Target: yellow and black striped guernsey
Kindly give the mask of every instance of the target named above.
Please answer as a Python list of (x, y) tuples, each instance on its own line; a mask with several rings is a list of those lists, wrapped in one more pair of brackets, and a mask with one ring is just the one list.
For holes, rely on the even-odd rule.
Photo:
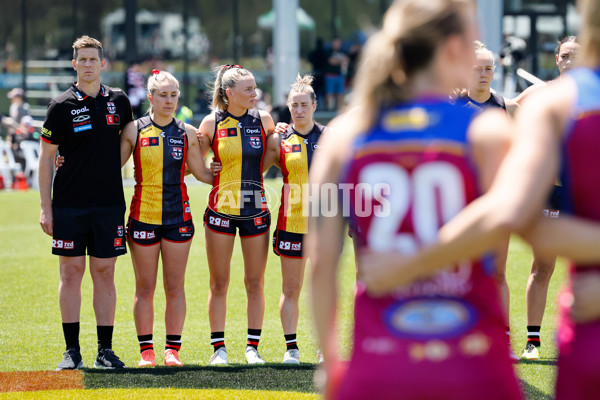
[(217, 213), (235, 216), (252, 216), (268, 210), (263, 185), (263, 178), (262, 173), (265, 150), (266, 136), (258, 110), (250, 109), (243, 116), (237, 117), (222, 111), (216, 112), (216, 121), (213, 141), (211, 145), (216, 161), (221, 163), (222, 169), (214, 179), (213, 186), (209, 199), (209, 208)]
[(159, 225), (168, 225), (180, 223), (192, 219), (186, 185), (184, 181), (186, 156), (188, 143), (184, 123), (175, 119), (167, 126), (161, 127), (153, 123), (149, 115), (138, 119), (138, 138), (133, 152), (134, 160), (136, 186), (130, 209), (130, 217), (143, 223)]
[(280, 149), (280, 164), (284, 182), (278, 219), (277, 228), (292, 233), (307, 234), (307, 220), (308, 212), (304, 210), (306, 194), (304, 192), (308, 184), (308, 174), (314, 151), (318, 147), (317, 143), (324, 129), (323, 125), (315, 123), (314, 128), (305, 136), (297, 132), (290, 126), (282, 137)]

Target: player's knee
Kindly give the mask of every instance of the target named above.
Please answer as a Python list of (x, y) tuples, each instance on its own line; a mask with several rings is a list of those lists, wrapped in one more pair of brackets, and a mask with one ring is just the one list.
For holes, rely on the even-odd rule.
[(246, 288), (246, 290), (248, 295), (259, 294), (263, 292), (264, 283), (264, 279), (262, 277), (258, 278), (250, 277), (251, 278), (247, 277), (244, 280)]
[(60, 277), (61, 284), (69, 286), (76, 285), (80, 285), (85, 271), (85, 265), (77, 263), (65, 263), (61, 264)]
[(532, 271), (532, 275), (533, 279), (537, 282), (549, 282), (552, 276), (554, 269), (554, 262), (549, 262), (545, 260), (534, 260)]
[(301, 289), (301, 285), (300, 281), (296, 280), (285, 282), (284, 282), (282, 286), (282, 293), (286, 298), (291, 299), (298, 299), (300, 294)]
[(210, 290), (212, 295), (226, 295), (229, 283), (229, 279), (223, 278), (211, 278), (210, 285)]
[(155, 290), (155, 286), (151, 285), (137, 285), (135, 294), (136, 298), (145, 300), (146, 301), (152, 301), (154, 297)]
[(98, 264), (90, 267), (90, 271), (94, 281), (99, 280), (107, 282), (114, 281), (114, 265), (108, 263), (104, 264)]
[(184, 285), (183, 281), (167, 280), (164, 285), (164, 288), (166, 297), (171, 298), (177, 298), (183, 296), (184, 296)]

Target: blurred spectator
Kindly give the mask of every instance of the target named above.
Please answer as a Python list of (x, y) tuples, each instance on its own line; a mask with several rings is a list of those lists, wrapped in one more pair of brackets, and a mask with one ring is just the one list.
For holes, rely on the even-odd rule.
[(211, 95), (201, 87), (200, 87), (197, 94), (196, 98), (194, 101), (194, 112), (198, 115), (206, 115), (211, 113), (210, 105), (210, 101)]
[(348, 70), (346, 80), (346, 87), (351, 88), (353, 85), (353, 80), (358, 68), (358, 63), (360, 58), (360, 54), (362, 50), (362, 45), (359, 43), (354, 43), (351, 47), (348, 54), (349, 62), (348, 66)]
[(126, 93), (129, 98), (135, 120), (142, 116), (142, 105), (146, 95), (144, 76), (143, 76), (140, 65), (137, 63), (132, 63), (126, 71), (125, 82)]
[(30, 114), (30, 108), (29, 104), (24, 101), (24, 93), (23, 89), (19, 88), (13, 88), (7, 95), (11, 102), (9, 110), (9, 117), (13, 119), (16, 123), (20, 123), (23, 117)]
[(22, 165), (22, 171), (25, 167), (25, 161), (20, 148), (20, 141), (33, 139), (33, 134), (32, 119), (30, 115), (30, 105), (24, 101), (24, 91), (20, 88), (13, 88), (7, 95), (11, 103), (9, 109), (9, 117), (2, 119), (3, 124), (7, 126), (7, 131), (6, 142), (11, 149), (17, 162)]
[(317, 102), (322, 104), (325, 97), (325, 76), (327, 65), (327, 58), (328, 54), (324, 46), (323, 39), (317, 37), (316, 46), (308, 55), (308, 59), (312, 66), (312, 74), (314, 78), (313, 84), (313, 88), (317, 97)]
[(19, 127), (7, 136), (7, 142), (14, 154), (15, 161), (21, 165), (21, 170), (25, 172), (26, 161), (20, 146), (21, 143), (26, 140), (36, 140), (40, 139), (34, 134), (33, 119), (30, 115), (24, 115), (21, 119)]
[(332, 42), (330, 51), (328, 54), (325, 80), (327, 108), (331, 110), (339, 110), (343, 105), (343, 96), (345, 92), (345, 75), (347, 74), (349, 59), (345, 52), (343, 52), (341, 39), (335, 38)]
[(256, 91), (257, 96), (256, 99), (255, 107), (256, 109), (266, 111), (270, 113), (272, 109), (272, 106), (270, 105), (266, 95), (265, 94), (262, 90), (257, 88)]
[(173, 112), (173, 117), (182, 121), (186, 123), (190, 124), (192, 123), (193, 115), (193, 110), (186, 106), (181, 103), (181, 98), (180, 98), (177, 104), (177, 109)]

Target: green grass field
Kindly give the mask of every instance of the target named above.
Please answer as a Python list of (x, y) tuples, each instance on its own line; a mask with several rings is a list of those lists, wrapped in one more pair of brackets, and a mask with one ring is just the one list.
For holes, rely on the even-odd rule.
[[(303, 364), (298, 368), (283, 367), (280, 363), (285, 349), (278, 308), (281, 285), (280, 260), (271, 253), (268, 262), (265, 283), (266, 308), (260, 350), (268, 365), (258, 368), (245, 365), (244, 352), (247, 326), (242, 256), (238, 240), (233, 257), (228, 303), (226, 337), (230, 366), (221, 368), (207, 366), (212, 351), (207, 311), (208, 275), (201, 218), (206, 204), (208, 187), (204, 185), (189, 185), (190, 199), (197, 230), (192, 246), (186, 278), (187, 312), (181, 355), (186, 367), (177, 370), (162, 368), (147, 370), (130, 369), (112, 373), (84, 370), (84, 392), (111, 389), (111, 394), (120, 398), (147, 398), (166, 395), (162, 388), (172, 388), (169, 397), (180, 398), (198, 397), (209, 398), (281, 398), (283, 390), (288, 398), (312, 398), (317, 391), (312, 379), (317, 348), (309, 308), (309, 273), (306, 274), (305, 286), (302, 294), (298, 338)], [(0, 372), (53, 370), (61, 358), (64, 348), (57, 295), (58, 281), (58, 259), (51, 254), (51, 240), (39, 227), (39, 193), (31, 190), (24, 192), (0, 192), (0, 317)], [(536, 362), (522, 362), (516, 367), (529, 399), (547, 399), (552, 398), (556, 353), (552, 340), (554, 336), (555, 297), (566, 273), (560, 262), (552, 280), (542, 333), (544, 344), (543, 359)], [(137, 366), (139, 351), (132, 314), (134, 278), (130, 257), (126, 255), (117, 260), (116, 283), (118, 296), (113, 348), (128, 366)], [(511, 243), (507, 272), (511, 289), (511, 320), (513, 349), (519, 355), (526, 339), (525, 286), (531, 262), (531, 251), (520, 240), (514, 239)], [(81, 344), (85, 366), (91, 366), (95, 357), (96, 334), (91, 295), (91, 279), (86, 272), (82, 289)], [(341, 311), (345, 332), (351, 332), (354, 267), (352, 248), (349, 244), (343, 252)], [(159, 286), (156, 292), (154, 341), (159, 349), (164, 342), (164, 293)], [(28, 398), (42, 395), (54, 398), (67, 398), (62, 391), (45, 392), (15, 393), (0, 394), (0, 398)], [(281, 181), (267, 181), (271, 193), (279, 193)], [(346, 335), (339, 339), (344, 352), (349, 353), (350, 338)], [(126, 191), (126, 200), (130, 199), (133, 191), (130, 186)], [(118, 388), (127, 388), (120, 392), (112, 391)], [(189, 389), (204, 389), (196, 393)], [(157, 361), (162, 362), (159, 351)]]

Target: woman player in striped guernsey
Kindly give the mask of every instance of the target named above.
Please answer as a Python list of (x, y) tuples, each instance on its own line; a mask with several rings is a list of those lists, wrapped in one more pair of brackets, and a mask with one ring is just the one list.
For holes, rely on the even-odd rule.
[[(514, 143), (499, 171), (489, 192), (470, 205), (438, 233), (438, 242), (424, 248), (417, 254), (389, 262), (383, 257), (366, 257), (362, 260), (368, 264), (364, 279), (372, 293), (386, 292), (425, 265), (428, 273), (456, 261), (475, 257), (493, 246), (507, 233), (516, 232), (524, 236), (543, 257), (564, 256), (570, 260), (569, 283), (559, 298), (560, 318), (557, 338), (559, 351), (556, 400), (588, 400), (600, 398), (600, 246), (600, 190), (598, 184), (600, 178), (599, 141), (600, 106), (600, 0), (578, 0), (577, 5), (583, 22), (580, 33), (581, 53), (578, 63), (581, 67), (573, 70), (558, 82), (541, 89), (528, 96), (517, 119)], [(565, 189), (565, 203), (559, 219), (544, 218), (539, 212), (549, 195), (552, 181), (558, 174)]]
[(280, 152), (274, 162), (282, 171), (284, 184), (276, 229), (273, 236), (273, 251), (280, 257), (282, 270), (282, 292), (279, 305), (281, 320), (287, 348), (282, 362), (298, 364), (300, 355), (296, 340), (296, 336), (299, 314), (299, 297), (302, 286), (306, 262), (304, 237), (308, 232), (308, 216), (303, 194), (308, 188), (308, 176), (314, 152), (318, 147), (318, 142), (324, 130), (324, 126), (313, 121), (313, 115), (317, 106), (316, 96), (311, 84), (314, 78), (309, 75), (302, 77), (298, 75), (297, 80), (291, 87), (287, 102), (292, 118), (292, 123), (281, 136)]
[[(482, 257), (472, 262), (456, 262), (452, 269), (422, 280), (409, 280), (405, 286), (396, 285), (383, 296), (371, 296), (360, 281), (371, 266), (363, 257), (372, 252), (375, 258), (384, 257), (389, 262), (408, 256), (436, 239), (439, 228), (481, 193), (489, 184), (510, 142), (504, 133), (508, 123), (505, 113), (492, 110), (485, 111), (480, 117), (474, 109), (454, 106), (447, 97), (454, 87), (466, 87), (475, 61), (472, 45), (477, 29), (475, 4), (469, 0), (397, 0), (391, 5), (384, 18), (382, 30), (370, 38), (363, 52), (364, 59), (370, 60), (358, 74), (353, 101), (361, 110), (340, 121), (343, 125), (324, 136), (310, 173), (310, 181), (321, 187), (319, 208), (323, 212), (311, 221), (309, 256), (312, 264), (313, 306), (321, 348), (324, 352), (328, 398), (345, 399), (420, 399), (473, 400), (482, 398), (498, 400), (520, 399), (521, 395), (507, 349), (508, 344), (504, 330), (504, 317), (494, 277), (493, 257)], [(352, 222), (359, 248), (358, 277), (355, 298), (352, 356), (347, 367), (341, 367), (337, 353), (336, 306), (339, 251), (344, 238), (344, 208)], [(327, 193), (342, 193), (342, 183), (348, 195), (339, 200)], [(493, 121), (483, 124), (478, 122), (487, 112)], [(336, 214), (330, 207), (340, 202), (340, 208)], [(428, 265), (419, 265), (417, 271), (426, 270)], [(337, 191), (329, 189), (336, 184), (340, 185)]]
[(226, 297), (230, 278), (230, 265), (236, 233), (239, 229), (244, 263), (244, 279), (247, 297), (248, 337), (245, 353), (247, 362), (251, 364), (265, 363), (258, 350), (264, 314), (264, 275), (267, 262), (270, 220), (263, 184), (263, 164), (267, 153), (277, 153), (279, 149), (279, 137), (274, 133), (274, 122), (268, 112), (255, 110), (257, 97), (255, 77), (247, 70), (237, 65), (224, 65), (218, 69), (213, 92), (213, 113), (205, 117), (200, 126), (199, 139), (206, 154), (211, 147), (216, 161), (221, 163), (222, 170), (216, 174), (204, 219), (206, 248), (210, 274), (210, 286), (208, 300), (208, 308), (211, 331), (211, 343), (214, 347), (214, 352), (210, 359), (211, 364), (228, 364), (225, 344)]
[[(284, 184), (276, 229), (273, 235), (273, 249), (276, 255), (280, 256), (282, 271), (282, 292), (279, 305), (281, 319), (286, 345), (286, 351), (283, 358), (283, 363), (299, 364), (300, 355), (296, 337), (299, 314), (299, 297), (302, 287), (306, 262), (304, 238), (308, 231), (308, 215), (304, 200), (308, 181), (308, 176), (312, 158), (325, 127), (315, 122), (313, 116), (317, 106), (317, 99), (312, 85), (313, 77), (309, 75), (302, 76), (298, 75), (296, 82), (291, 85), (287, 100), (292, 119), (292, 125), (281, 123), (275, 129), (281, 136), (280, 152), (268, 152), (269, 156), (265, 158), (263, 168), (264, 172), (274, 165), (282, 170)], [(210, 168), (214, 172), (220, 172), (221, 164), (213, 161)]]
[(150, 105), (149, 114), (127, 125), (121, 135), (121, 156), (123, 165), (133, 152), (136, 183), (127, 226), (127, 239), (132, 258), (136, 280), (136, 289), (134, 301), (134, 316), (141, 354), (140, 367), (156, 365), (153, 343), (154, 295), (157, 281), (158, 261), (161, 256), (163, 268), (163, 281), (166, 297), (165, 322), (167, 340), (163, 359), (166, 366), (180, 366), (184, 364), (178, 359), (186, 310), (184, 280), (188, 256), (194, 231), (194, 226), (184, 178), (186, 167), (201, 181), (211, 184), (213, 177), (211, 171), (205, 167), (195, 128), (172, 117), (180, 96), (178, 80), (168, 72), (155, 70), (148, 79), (147, 90)]

